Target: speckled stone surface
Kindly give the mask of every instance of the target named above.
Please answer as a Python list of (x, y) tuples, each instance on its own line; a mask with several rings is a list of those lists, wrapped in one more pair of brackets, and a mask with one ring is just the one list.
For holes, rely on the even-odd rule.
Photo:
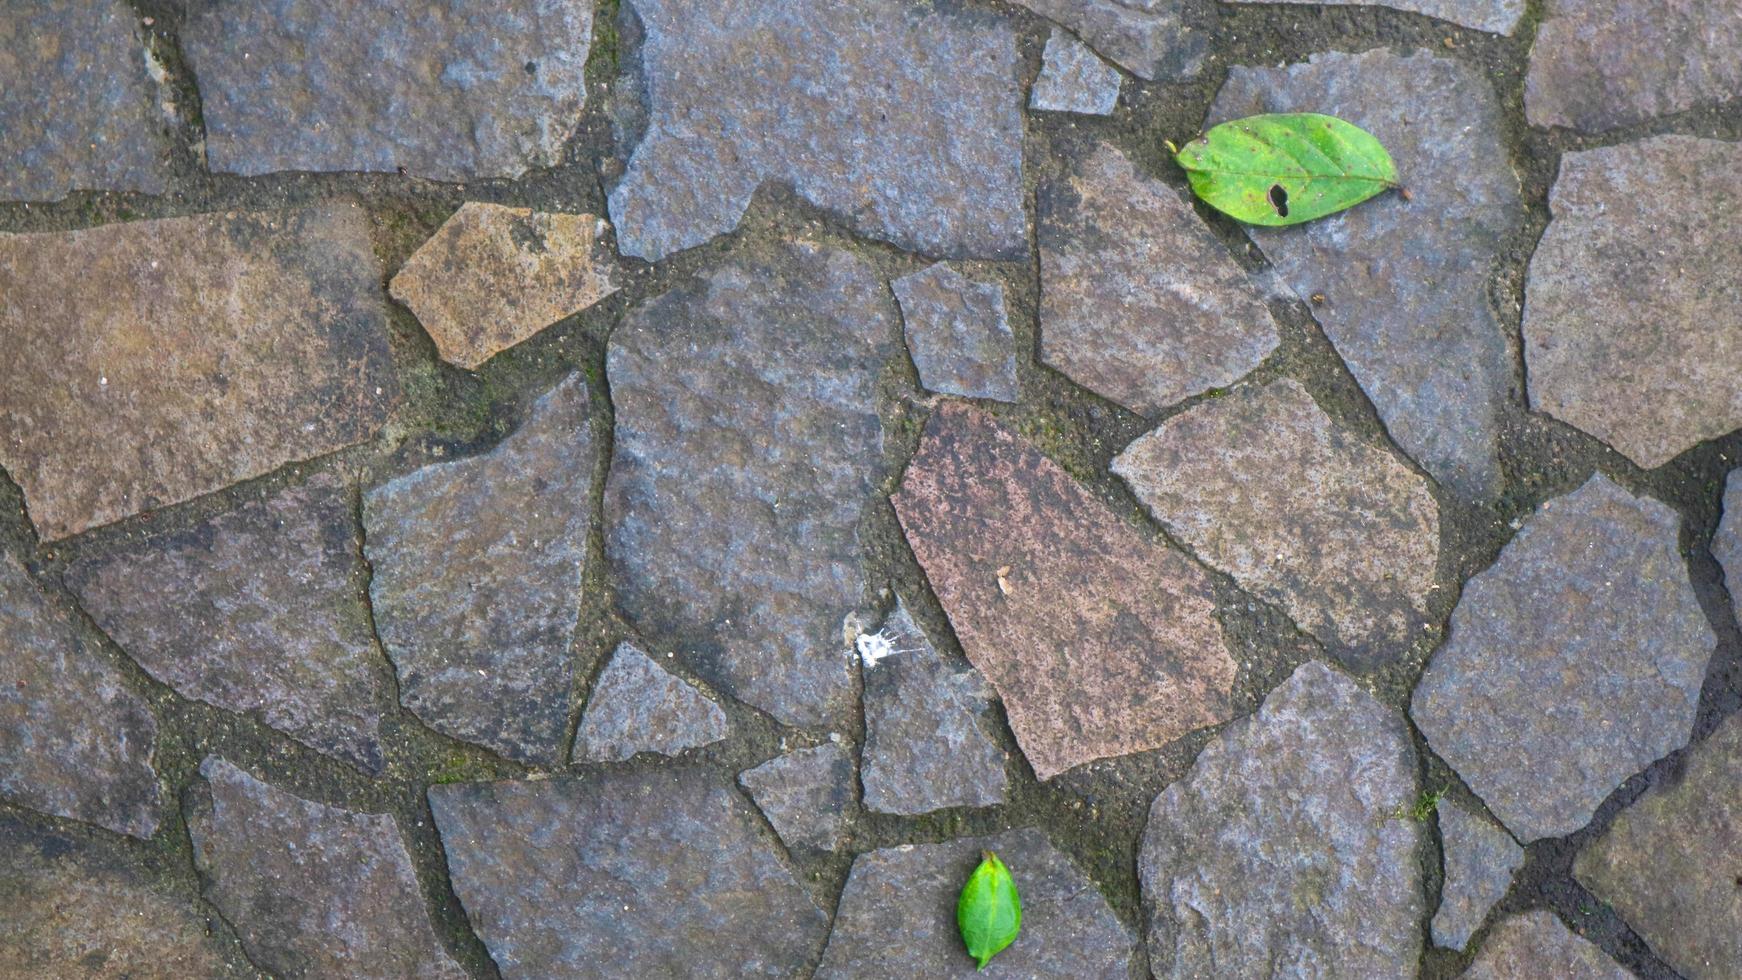
[(1029, 109), (1104, 116), (1111, 114), (1116, 107), (1123, 79), (1117, 70), (1105, 62), (1080, 40), (1065, 31), (1054, 30), (1049, 36), (1043, 52), (1042, 68), (1031, 89)]
[(747, 791), (789, 849), (807, 848), (817, 851), (834, 851), (847, 840), (849, 812), (855, 797), (853, 757), (836, 742), (826, 742), (818, 746), (792, 751), (739, 774), (738, 783)]
[(624, 642), (617, 647), (592, 688), (576, 737), (574, 759), (580, 762), (625, 761), (644, 751), (670, 756), (720, 740), (730, 734), (730, 725), (723, 710), (697, 689), (660, 667), (658, 663), (633, 645)]
[(900, 306), (905, 338), (923, 387), (944, 394), (1011, 402), (1019, 399), (1015, 342), (1007, 316), (1003, 288), (996, 282), (972, 281), (943, 263), (891, 281), (891, 286)]
[(1718, 560), (1723, 571), (1723, 580), (1738, 616), (1738, 622), (1742, 624), (1742, 579), (1742, 470), (1732, 470), (1727, 477), (1721, 503), (1721, 518), (1711, 543), (1712, 554)]
[(1571, 932), (1551, 911), (1536, 910), (1501, 921), (1489, 934), (1482, 949), (1463, 976), (1469, 980), (1522, 980), (1526, 978), (1562, 977), (1583, 980), (1630, 980), (1634, 975), (1622, 968), (1595, 946)]
[[(1332, 0), (1337, 3), (1362, 6), (1381, 6), (1420, 14), (1476, 30), (1505, 35), (1511, 35), (1526, 11), (1525, 0), (1388, 0), (1382, 4), (1370, 0)], [(1275, 0), (1284, 3), (1306, 3), (1310, 0)], [(1260, 0), (1230, 0), (1239, 3), (1260, 2)]]
[(1442, 802), (1437, 809), (1438, 826), (1442, 840), (1444, 877), (1439, 906), (1430, 925), (1435, 945), (1456, 950), (1464, 949), (1495, 903), (1507, 893), (1514, 875), (1524, 862), (1524, 850), (1502, 829), (1457, 802)]
[(1187, 23), (1180, 0), (1012, 0), (1072, 31), (1104, 57), (1145, 80), (1175, 80), (1193, 77), (1202, 70), (1209, 35)]

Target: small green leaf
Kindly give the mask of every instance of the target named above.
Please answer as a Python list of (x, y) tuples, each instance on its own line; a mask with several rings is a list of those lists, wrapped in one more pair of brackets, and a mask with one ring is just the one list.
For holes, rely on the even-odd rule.
[(1395, 163), (1377, 139), (1357, 126), (1334, 117), (1314, 113), (1262, 114), (1219, 124), (1177, 151), (1175, 159), (1187, 173), (1194, 192), (1211, 206), (1243, 222), (1267, 226), (1293, 225), (1340, 211), (1398, 186)]
[(968, 951), (977, 961), (979, 969), (983, 969), (993, 956), (1008, 946), (1018, 937), (1021, 921), (1021, 906), (1017, 888), (1009, 871), (996, 855), (988, 851), (983, 853), (983, 860), (969, 878), (960, 895), (957, 911), (958, 926)]

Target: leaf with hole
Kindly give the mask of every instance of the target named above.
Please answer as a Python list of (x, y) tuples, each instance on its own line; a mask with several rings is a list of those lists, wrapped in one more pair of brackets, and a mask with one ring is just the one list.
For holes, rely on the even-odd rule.
[(1375, 137), (1351, 123), (1317, 112), (1257, 115), (1221, 123), (1176, 151), (1175, 159), (1186, 172), (1194, 192), (1211, 206), (1243, 222), (1265, 226), (1295, 225), (1349, 208), (1398, 185), (1394, 161)]
[(959, 897), (957, 912), (958, 925), (967, 950), (977, 961), (979, 969), (984, 969), (992, 957), (1012, 943), (1017, 938), (1021, 922), (1021, 904), (1015, 883), (1009, 871), (994, 853), (986, 851), (980, 864), (970, 876)]

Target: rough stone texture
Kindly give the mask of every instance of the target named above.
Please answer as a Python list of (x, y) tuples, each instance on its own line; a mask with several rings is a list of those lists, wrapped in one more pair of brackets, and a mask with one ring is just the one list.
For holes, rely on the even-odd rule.
[(123, 0), (28, 0), (0, 6), (0, 91), (7, 93), (0, 105), (0, 159), (7, 161), (0, 173), (0, 200), (57, 200), (79, 189), (160, 193), (164, 190), (169, 148), (165, 132), (168, 121), (159, 104), (168, 94), (152, 81), (134, 13)]
[(1227, 573), (1253, 594), (1282, 606), (1297, 623), (1350, 663), (1371, 667), (1403, 654), (1423, 623), (1439, 550), (1438, 508), (1426, 481), (1387, 451), (1333, 422), (1299, 383), (1285, 378), (1262, 387), (1244, 387), (1223, 398), (1204, 401), (1130, 444), (1111, 465), (1161, 524), (1206, 562)]
[(1400, 964), (1416, 964), (1422, 941), (1423, 904), (1417, 850), (1422, 825), (1396, 813), (1417, 797), (1417, 760), (1405, 723), (1348, 678), (1314, 660), (1269, 694), (1257, 714), (1234, 724), (1200, 753), (1189, 774), (1156, 797), (1138, 858), (1145, 905), (1153, 909), (1148, 938), (1152, 972), (1157, 977), (1394, 976)]
[(1121, 75), (1078, 39), (1062, 30), (1053, 30), (1044, 49), (1042, 68), (1032, 87), (1029, 104), (1030, 109), (1094, 115), (1110, 115), (1116, 107), (1122, 83)]
[(1731, 597), (1733, 610), (1742, 624), (1742, 469), (1732, 471), (1727, 478), (1722, 503), (1722, 516), (1711, 543), (1711, 550), (1723, 570), (1724, 582)]
[(936, 264), (923, 271), (896, 279), (891, 284), (901, 308), (905, 337), (923, 387), (938, 393), (1013, 402), (1019, 398), (1014, 339), (1006, 314), (1003, 289), (999, 284), (971, 281), (946, 265)]
[(483, 4), (453, 0), (215, 0), (195, 6), (179, 36), (200, 88), (209, 166), (219, 172), (253, 175), (285, 170), (405, 172), (439, 180), (521, 176), (527, 169), (560, 163), (562, 146), (580, 119), (585, 96), (584, 71), (592, 36), (593, 0), (544, 0)]
[(1521, 841), (1565, 835), (1585, 825), (1603, 799), (1632, 773), (1686, 743), (1715, 639), (1692, 589), (1678, 546), (1678, 517), (1656, 500), (1634, 497), (1599, 474), (1575, 492), (1547, 502), (1507, 545), (1494, 565), (1470, 579), (1451, 618), (1449, 640), (1434, 656), (1413, 694), (1411, 714), (1428, 741)]
[(1043, 182), (1038, 190), (1038, 233), (1041, 273), (1040, 358), (1078, 383), (1140, 414), (1150, 414), (1209, 388), (1229, 385), (1255, 368), (1279, 343), (1274, 320), (1248, 275), (1175, 190), (1142, 173), (1112, 145), (1100, 144), (1073, 155), (1068, 176)]
[(991, 692), (977, 670), (959, 670), (941, 656), (901, 602), (876, 634), (860, 638), (865, 726), (861, 778), (866, 809), (913, 816), (947, 807), (996, 805), (1004, 802), (1008, 786), (1004, 752), (989, 733), (985, 716), (992, 704)]
[(1013, 0), (1071, 30), (1102, 55), (1145, 80), (1174, 80), (1195, 76), (1202, 69), (1209, 36), (1184, 24), (1182, 14), (1183, 4), (1177, 0)]
[(606, 365), (615, 412), (615, 449), (604, 499), (606, 553), (614, 566), (618, 601), (652, 635), (682, 635), (686, 653), (710, 682), (790, 724), (820, 724), (845, 709), (852, 692), (849, 652), (842, 621), (866, 600), (857, 525), (881, 478), (882, 429), (876, 411), (876, 380), (882, 366), (898, 347), (896, 318), (883, 283), (861, 260), (839, 251), (803, 244), (778, 246), (765, 260), (735, 260), (632, 311), (612, 334)]
[(1014, 30), (994, 13), (913, 5), (895, 0), (626, 0), (644, 33), (637, 68), (621, 84), (642, 99), (639, 140), (609, 203), (622, 253), (655, 261), (735, 228), (758, 187), (768, 180), (788, 184), (806, 201), (841, 214), (856, 230), (908, 250), (949, 257), (1019, 258), (1026, 254), (1026, 221), (1023, 209), (1021, 84)]
[(466, 976), (443, 949), (429, 923), (410, 859), (391, 816), (361, 813), (302, 799), (258, 780), (217, 756), (208, 756), (199, 768), (211, 795), (196, 802), (189, 815), (189, 830), (208, 899), (222, 912), (256, 965), (284, 977), (424, 977), (459, 980)]
[[(1331, 0), (1332, 3), (1365, 6), (1381, 6), (1417, 13), (1476, 30), (1510, 36), (1527, 8), (1524, 0), (1389, 0), (1383, 4), (1371, 0)], [(1239, 3), (1277, 2), (1302, 4), (1321, 0), (1230, 0)]]
[(1607, 442), (1646, 469), (1657, 467), (1695, 444), (1742, 426), (1742, 389), (1733, 382), (1742, 367), (1742, 244), (1730, 225), (1711, 218), (1742, 209), (1742, 144), (1682, 136), (1660, 136), (1631, 144), (1565, 154), (1549, 201), (1553, 216), (1531, 260), (1523, 325), (1531, 405)]
[(946, 611), (967, 656), (990, 680), (1002, 698), (1012, 730), (1037, 775), (1044, 780), (1085, 762), (1160, 747), (1187, 732), (1228, 719), (1235, 665), (1225, 645), (1206, 572), (1174, 549), (1116, 516), (1054, 463), (984, 414), (963, 404), (944, 404), (935, 412), (893, 503), (909, 543)]
[(65, 580), (91, 618), (153, 677), (184, 695), (229, 711), (248, 714), (318, 750), (376, 772), (383, 756), (378, 738), (379, 659), (362, 590), (363, 570), (349, 488), (334, 477), (318, 476), (304, 486), (289, 488), (181, 531), (131, 543), (107, 553), (80, 560), (70, 567)]
[(1549, 0), (1535, 36), (1524, 91), (1525, 117), (1534, 126), (1566, 126), (1593, 132), (1619, 127), (1742, 95), (1742, 4), (1729, 0)]
[(412, 310), (434, 341), (443, 360), (473, 370), (498, 353), (537, 334), (551, 324), (586, 309), (616, 290), (609, 251), (598, 241), (605, 223), (589, 214), (550, 213), (467, 201), (411, 256), (389, 284), (392, 296)]
[(832, 741), (821, 745), (788, 753), (740, 774), (738, 779), (788, 847), (831, 851), (839, 848), (847, 836), (846, 811), (854, 802), (853, 759), (846, 749)]
[(1233, 68), (1205, 125), (1260, 112), (1316, 111), (1345, 118), (1377, 136), (1390, 152), (1413, 200), (1389, 193), (1334, 216), (1286, 229), (1251, 229), (1252, 237), (1300, 296), (1323, 295), (1312, 312), (1376, 408), (1393, 439), (1444, 486), (1465, 497), (1488, 498), (1498, 491), (1497, 435), (1500, 410), (1515, 386), (1508, 334), (1490, 299), (1490, 284), (1506, 241), (1525, 217), (1517, 180), (1500, 139), (1501, 113), (1490, 84), (1473, 67), (1421, 52), (1402, 57), (1382, 48), (1360, 54), (1327, 53), (1286, 68)]
[(602, 775), (596, 778), (433, 786), (428, 795), (447, 854), (456, 893), (504, 977), (592, 976), (729, 978), (803, 976), (824, 940), (828, 920), (758, 828), (746, 802), (716, 773), (693, 770)]
[(1437, 808), (1438, 824), (1443, 844), (1444, 883), (1442, 887), (1440, 905), (1430, 924), (1435, 945), (1461, 951), (1486, 918), (1489, 910), (1510, 888), (1514, 872), (1524, 863), (1524, 850), (1504, 831), (1480, 816), (1455, 803), (1444, 803)]
[(50, 602), (11, 554), (0, 554), (0, 760), (0, 796), (11, 802), (53, 815), (86, 821), (119, 833), (149, 838), (158, 824), (160, 789), (152, 763), (157, 725), (145, 702), (123, 686), (121, 675), (86, 645), (68, 614)]
[(1551, 911), (1538, 910), (1518, 915), (1498, 923), (1485, 940), (1482, 950), (1462, 976), (1464, 980), (1529, 980), (1533, 978), (1576, 978), (1580, 980), (1630, 980), (1634, 975), (1622, 968), (1593, 944), (1571, 932)]
[(955, 919), (956, 902), (962, 885), (987, 849), (995, 853), (1010, 868), (1022, 895), (1023, 929), (1016, 942), (997, 955), (992, 968), (998, 976), (1026, 980), (1126, 980), (1137, 943), (1093, 883), (1036, 829), (1022, 829), (982, 838), (961, 839), (939, 844), (897, 846), (857, 856), (848, 879), (817, 980), (885, 980), (889, 978), (976, 978), (974, 960), (965, 953)]
[(146, 510), (182, 501), (373, 436), (397, 397), (386, 342), (385, 308), (365, 214), (353, 206), (339, 204), (291, 211), (217, 214), (107, 225), (71, 232), (0, 235), (0, 335), (7, 338), (8, 357), (0, 358), (0, 464), (20, 484), (38, 532), (54, 540)]
[(594, 685), (578, 733), (573, 757), (584, 762), (624, 761), (643, 751), (670, 756), (721, 740), (731, 732), (724, 710), (695, 688), (661, 668), (655, 661), (629, 643), (620, 643)]
[(1613, 906), (1654, 952), (1687, 978), (1703, 980), (1742, 976), (1742, 891), (1736, 884), (1737, 841), (1742, 840), (1742, 716), (1732, 715), (1706, 740), (1689, 750), (1678, 779), (1666, 782), (1621, 812), (1604, 835), (1580, 853), (1574, 865), (1576, 878), (1599, 897)]
[(593, 523), (589, 499), (595, 471), (594, 441), (589, 424), (589, 397), (584, 379), (576, 373), (539, 398), (517, 430), (486, 454), (426, 467), (368, 492), (364, 500), (367, 553), (375, 571), (370, 586), (378, 634), (398, 669), (400, 701), (435, 729), (526, 762), (558, 764), (566, 736), (572, 675), (571, 639), (578, 618), (584, 558)]

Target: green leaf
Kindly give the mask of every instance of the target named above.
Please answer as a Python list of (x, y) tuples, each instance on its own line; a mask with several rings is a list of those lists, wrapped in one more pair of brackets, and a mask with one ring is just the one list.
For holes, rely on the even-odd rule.
[(993, 956), (1008, 946), (1018, 937), (1021, 921), (1021, 906), (1017, 888), (1009, 871), (994, 853), (985, 851), (981, 862), (969, 878), (960, 895), (957, 910), (958, 925), (968, 953), (977, 959), (979, 969), (983, 969)]
[(1351, 207), (1398, 185), (1396, 168), (1389, 154), (1376, 138), (1358, 127), (1335, 117), (1314, 113), (1262, 114), (1220, 124), (1176, 151), (1175, 159), (1187, 173), (1194, 192), (1211, 206), (1243, 222), (1266, 226), (1286, 226), (1311, 220)]

